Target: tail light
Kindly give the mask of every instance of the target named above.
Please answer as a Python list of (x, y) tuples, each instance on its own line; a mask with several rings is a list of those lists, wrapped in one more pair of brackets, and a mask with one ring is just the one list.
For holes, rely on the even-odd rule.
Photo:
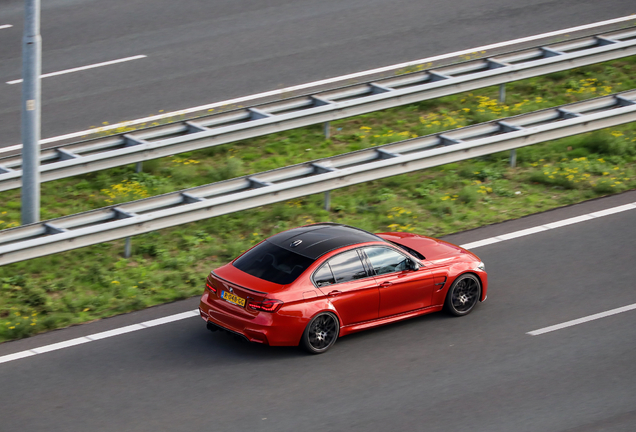
[(283, 301), (275, 299), (266, 299), (262, 301), (248, 300), (248, 308), (253, 310), (273, 313), (279, 310), (283, 303)]
[(206, 281), (206, 288), (212, 292), (215, 293), (217, 293), (217, 289), (208, 281)]

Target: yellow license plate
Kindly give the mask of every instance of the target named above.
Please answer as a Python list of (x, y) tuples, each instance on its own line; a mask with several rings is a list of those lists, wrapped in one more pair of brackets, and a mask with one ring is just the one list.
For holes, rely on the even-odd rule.
[(244, 307), (245, 305), (246, 300), (229, 292), (226, 291), (222, 291), (222, 296), (220, 297), (228, 302)]

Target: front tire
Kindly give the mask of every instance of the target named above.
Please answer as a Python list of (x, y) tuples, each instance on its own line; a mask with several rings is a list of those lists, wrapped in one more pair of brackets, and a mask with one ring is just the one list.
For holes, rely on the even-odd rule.
[(470, 313), (481, 297), (481, 284), (479, 279), (473, 274), (465, 274), (460, 276), (454, 281), (447, 294), (444, 306), (445, 310), (450, 314), (454, 316), (463, 316)]
[(307, 351), (312, 354), (320, 354), (326, 352), (337, 340), (339, 333), (339, 322), (337, 317), (333, 313), (325, 312), (316, 316), (310, 321), (305, 330), (301, 339), (301, 346)]

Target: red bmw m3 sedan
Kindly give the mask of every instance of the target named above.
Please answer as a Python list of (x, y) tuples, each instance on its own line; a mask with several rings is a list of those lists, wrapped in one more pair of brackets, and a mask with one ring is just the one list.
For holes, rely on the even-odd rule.
[(488, 281), (483, 262), (473, 253), (447, 242), (415, 234), (398, 232), (374, 234), (354, 227), (330, 223), (319, 223), (289, 230), (275, 235), (253, 247), (230, 263), (210, 272), (198, 310), (211, 331), (224, 330), (248, 341), (276, 346), (299, 345), (314, 354), (326, 352), (340, 336), (444, 309), (452, 315), (462, 316), (471, 312), (477, 303), (486, 299)]

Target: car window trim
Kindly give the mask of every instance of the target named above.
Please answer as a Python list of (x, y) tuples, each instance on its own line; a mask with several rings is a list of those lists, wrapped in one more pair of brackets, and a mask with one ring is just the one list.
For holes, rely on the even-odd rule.
[(377, 275), (371, 263), (370, 259), (364, 250), (366, 248), (381, 248), (393, 250), (401, 255), (414, 262), (420, 264), (419, 260), (415, 260), (408, 254), (403, 251), (391, 246), (379, 245), (371, 245), (367, 246), (361, 247), (361, 251), (364, 255), (368, 263), (370, 270), (373, 274), (374, 277), (381, 277), (398, 273), (402, 273), (404, 271), (399, 271)]
[(323, 287), (327, 286), (331, 286), (348, 283), (361, 281), (375, 277), (370, 271), (370, 267), (365, 264), (366, 255), (364, 252), (360, 253), (360, 251), (364, 246), (354, 248), (350, 249), (338, 253), (326, 259), (325, 262), (312, 272), (311, 277), (311, 281), (314, 286), (319, 289), (321, 288), (316, 283), (314, 279), (315, 273), (322, 268), (323, 265), (329, 264), (330, 260), (344, 253), (352, 251), (357, 251), (359, 259), (360, 259), (367, 274), (367, 276), (363, 278), (344, 282), (335, 282), (335, 277), (330, 265), (330, 270), (334, 279), (334, 283), (329, 285), (324, 285)]
[[(335, 275), (334, 275), (330, 265), (329, 264), (328, 260), (327, 260), (314, 271), (311, 276), (311, 280), (314, 286), (318, 288), (322, 287), (318, 285), (314, 279), (316, 273), (322, 269), (323, 267), (327, 266), (334, 282), (334, 283), (329, 285), (335, 285)], [(322, 285), (325, 286), (330, 286), (328, 285)]]
[(357, 250), (360, 260), (361, 260), (367, 274), (368, 275), (372, 277), (374, 276), (374, 272), (369, 260), (365, 252), (364, 251), (364, 247), (361, 247), (357, 249)]

